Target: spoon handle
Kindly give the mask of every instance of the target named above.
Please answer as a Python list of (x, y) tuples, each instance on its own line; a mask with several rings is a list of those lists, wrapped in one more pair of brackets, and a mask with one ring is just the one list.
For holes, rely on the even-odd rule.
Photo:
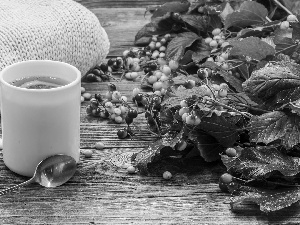
[(4, 189), (3, 191), (0, 191), (0, 196), (6, 194), (11, 191), (15, 190), (19, 188), (34, 182), (35, 181), (34, 177), (24, 182), (17, 185), (13, 186), (9, 188)]

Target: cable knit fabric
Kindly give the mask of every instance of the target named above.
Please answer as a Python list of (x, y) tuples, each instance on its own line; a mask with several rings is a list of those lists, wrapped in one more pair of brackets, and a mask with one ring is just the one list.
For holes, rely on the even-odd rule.
[(68, 63), (78, 68), (81, 72), (82, 76), (90, 69), (104, 60), (108, 53), (110, 44), (107, 34), (94, 14), (82, 5), (72, 0), (0, 0), (0, 71), (6, 66), (16, 62), (35, 59), (46, 59), (60, 61)]

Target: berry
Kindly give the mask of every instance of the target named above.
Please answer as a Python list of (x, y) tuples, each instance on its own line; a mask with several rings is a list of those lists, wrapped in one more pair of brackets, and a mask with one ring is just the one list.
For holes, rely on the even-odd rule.
[(298, 20), (296, 16), (294, 15), (289, 15), (286, 20), (289, 22), (297, 22)]
[(100, 64), (99, 68), (104, 72), (107, 72), (108, 70), (108, 65), (104, 63)]
[(95, 143), (95, 147), (97, 150), (101, 150), (105, 148), (105, 146), (103, 142), (97, 142)]
[(206, 37), (208, 38), (204, 38), (206, 39), (204, 40), (206, 44), (209, 44), (213, 39), (210, 37)]
[(138, 114), (136, 110), (134, 109), (129, 109), (128, 113), (128, 117), (135, 118), (136, 118)]
[(219, 187), (222, 192), (228, 192), (229, 191), (228, 188), (227, 184), (226, 184), (223, 182), (219, 181)]
[(182, 100), (180, 103), (180, 106), (183, 107), (188, 107), (188, 104), (186, 100)]
[(229, 86), (225, 83), (221, 83), (219, 86), (221, 90), (222, 89), (229, 90)]
[(226, 184), (228, 184), (232, 182), (233, 178), (233, 176), (232, 175), (228, 173), (224, 173), (220, 178), (220, 182), (222, 182)]
[(83, 153), (85, 158), (91, 158), (93, 153), (93, 151), (88, 149), (89, 150), (84, 150)]
[(121, 95), (119, 91), (114, 91), (112, 94), (112, 100), (119, 100), (121, 97)]
[(231, 157), (235, 157), (237, 154), (236, 149), (232, 148), (227, 148), (226, 151), (225, 150), (227, 156)]
[(209, 44), (212, 48), (213, 46), (213, 48), (218, 46), (218, 44), (216, 40), (212, 40)]
[(83, 96), (85, 100), (90, 100), (92, 96), (91, 94), (86, 92), (87, 93), (83, 93), (83, 95), (81, 96)]
[(171, 68), (169, 66), (165, 65), (164, 65), (161, 71), (166, 75), (167, 75), (167, 76), (171, 74)]
[(84, 98), (85, 97), (81, 96), (80, 101), (83, 102), (84, 102)]
[(111, 83), (109, 84), (108, 85), (109, 91), (113, 91), (111, 92), (116, 91), (117, 88), (116, 88), (115, 84)]
[(220, 89), (218, 92), (218, 96), (222, 98), (227, 96), (227, 90), (225, 89)]
[(120, 100), (123, 102), (127, 102), (127, 97), (125, 96), (121, 96)]
[(134, 88), (133, 91), (133, 96), (136, 96), (139, 92), (140, 94), (140, 89), (138, 88)]
[(82, 95), (85, 91), (85, 88), (83, 87), (81, 87), (81, 93)]
[(99, 77), (100, 77), (105, 74), (104, 73), (102, 70), (97, 69), (93, 69), (92, 72), (93, 74)]
[(91, 73), (89, 73), (88, 75), (87, 73), (86, 80), (90, 82), (94, 82), (97, 81), (97, 78), (95, 74)]
[(196, 83), (194, 80), (187, 80), (184, 85), (187, 89), (193, 89), (191, 88), (195, 87)]
[(131, 72), (131, 74), (130, 75), (132, 80), (134, 80), (139, 76), (137, 72)]
[(122, 123), (123, 122), (123, 118), (120, 116), (116, 114), (115, 118), (114, 119), (116, 123)]
[(178, 61), (172, 60), (169, 61), (169, 66), (171, 70), (174, 70), (178, 69), (179, 65)]
[(134, 174), (136, 169), (135, 168), (135, 167), (131, 165), (127, 167), (127, 173), (130, 174)]
[(179, 116), (181, 116), (185, 113), (189, 113), (190, 109), (187, 107), (181, 107), (183, 108), (179, 109)]
[(288, 21), (283, 21), (282, 23), (281, 21), (280, 28), (280, 29), (284, 30), (289, 28), (290, 25)]
[(208, 77), (209, 75), (207, 71), (208, 70), (202, 69), (204, 68), (199, 68), (197, 72), (198, 77), (203, 80), (204, 79)]
[(114, 108), (114, 113), (117, 115), (121, 115), (122, 112), (120, 108)]
[(156, 90), (161, 90), (163, 86), (163, 83), (160, 81), (158, 81), (153, 84), (153, 89)]
[(148, 77), (148, 83), (153, 84), (157, 81), (157, 77), (154, 75), (152, 75)]
[(137, 93), (139, 94), (135, 95), (135, 99), (137, 102), (141, 102), (141, 101), (143, 98), (143, 94), (141, 93)]
[(220, 34), (221, 33), (221, 29), (220, 28), (216, 28), (212, 31), (212, 35), (214, 35), (215, 36)]
[(117, 136), (121, 139), (123, 139), (127, 137), (128, 133), (127, 134), (127, 129), (125, 128), (117, 131)]
[(165, 171), (163, 174), (163, 178), (167, 180), (171, 179), (172, 178), (172, 174), (168, 171)]
[(133, 118), (131, 117), (126, 116), (125, 119), (126, 124), (130, 125), (133, 121)]

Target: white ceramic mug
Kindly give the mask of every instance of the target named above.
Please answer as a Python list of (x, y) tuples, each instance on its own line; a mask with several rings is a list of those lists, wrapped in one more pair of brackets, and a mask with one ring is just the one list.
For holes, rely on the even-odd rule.
[[(48, 60), (30, 60), (13, 64), (3, 69), (0, 74), (1, 112), (1, 120), (3, 144), (3, 159), (6, 166), (15, 173), (26, 176), (33, 176), (36, 167), (39, 162), (45, 158), (51, 155), (60, 153), (70, 155), (78, 162), (80, 153), (80, 97), (81, 75), (79, 70), (75, 67), (66, 63)], [(46, 76), (62, 78), (67, 81), (67, 85), (49, 89), (30, 89), (13, 86), (11, 83), (17, 79), (32, 76)]]

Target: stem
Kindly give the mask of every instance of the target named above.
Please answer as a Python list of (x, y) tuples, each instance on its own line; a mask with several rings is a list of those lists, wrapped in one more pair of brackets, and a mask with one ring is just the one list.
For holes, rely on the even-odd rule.
[[(236, 109), (222, 103), (217, 101), (218, 100), (212, 99), (211, 101), (218, 104), (223, 107), (229, 109), (242, 115), (247, 118), (251, 119), (252, 115), (250, 113), (242, 112), (238, 111), (240, 110), (236, 110)], [(208, 101), (210, 101), (209, 99)]]
[(272, 22), (272, 20), (267, 16), (266, 15), (266, 19), (268, 22)]
[(277, 0), (272, 0), (285, 11), (289, 14), (291, 15), (295, 15), (290, 11)]

